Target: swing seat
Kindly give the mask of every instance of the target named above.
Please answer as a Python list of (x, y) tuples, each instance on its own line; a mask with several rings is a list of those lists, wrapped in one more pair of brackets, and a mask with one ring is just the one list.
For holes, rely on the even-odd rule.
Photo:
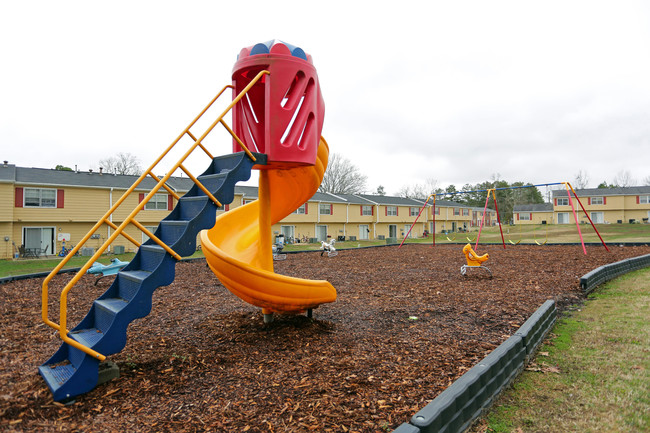
[(467, 262), (467, 266), (481, 266), (483, 262), (487, 261), (489, 259), (489, 255), (490, 254), (486, 253), (480, 256), (476, 254), (476, 253), (473, 249), (469, 243), (463, 247), (463, 252), (466, 258)]

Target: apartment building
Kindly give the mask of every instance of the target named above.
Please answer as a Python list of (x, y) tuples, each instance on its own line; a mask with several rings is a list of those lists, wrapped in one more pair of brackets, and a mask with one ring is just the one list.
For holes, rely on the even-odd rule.
[[(0, 166), (0, 258), (11, 258), (29, 251), (39, 255), (56, 255), (64, 245), (76, 245), (121, 197), (138, 177), (118, 175), (89, 171), (66, 171), (50, 169), (18, 167), (5, 163)], [(388, 196), (317, 193), (305, 203), (272, 227), (273, 236), (283, 234), (287, 239), (302, 240), (352, 239), (365, 240), (412, 237), (421, 237), (433, 232), (467, 230), (480, 224), (484, 210), (445, 200), (438, 200), (434, 209), (431, 202), (423, 210), (424, 200)], [(161, 189), (136, 217), (137, 221), (152, 232), (177, 204), (174, 195), (182, 196), (193, 186), (192, 180), (182, 177), (171, 177), (166, 185), (170, 190)], [(148, 177), (120, 206), (108, 220), (118, 227), (157, 182)], [(218, 214), (258, 199), (258, 188), (249, 186), (235, 186), (235, 199), (218, 210)], [(84, 246), (96, 250), (112, 235), (114, 229), (104, 223)], [(120, 235), (109, 248), (134, 252), (137, 246)], [(140, 242), (147, 241), (147, 236), (132, 224), (124, 232)], [(487, 226), (496, 224), (496, 213), (489, 209), (483, 224)]]
[(582, 208), (586, 211), (593, 223), (598, 224), (649, 223), (650, 215), (650, 186), (628, 187), (581, 189), (575, 190), (580, 202), (571, 194), (571, 200), (565, 189), (552, 191), (552, 203), (529, 205), (516, 205), (513, 210), (513, 221), (517, 224), (541, 224), (545, 222), (549, 224), (571, 224), (575, 222), (573, 215), (574, 209), (580, 223), (590, 223)]

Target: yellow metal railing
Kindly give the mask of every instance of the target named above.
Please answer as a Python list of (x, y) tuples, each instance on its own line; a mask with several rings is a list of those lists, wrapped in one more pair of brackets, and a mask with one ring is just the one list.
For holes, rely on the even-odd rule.
[[(255, 157), (225, 122), (223, 118), (263, 76), (270, 73), (264, 69), (238, 94), (226, 108), (198, 139), (189, 131), (226, 90), (234, 86), (228, 85), (223, 88), (185, 129), (104, 215), (45, 279), (42, 285), (42, 320), (49, 326), (59, 331), (60, 338), (68, 344), (102, 361), (107, 357), (87, 347), (68, 337), (67, 320), (67, 295), (74, 286), (120, 234), (137, 246), (142, 245), (131, 236), (124, 232), (125, 228), (131, 223), (176, 259), (181, 260), (180, 255), (174, 251), (134, 218), (158, 191), (162, 187), (178, 200), (180, 196), (165, 184), (177, 169), (182, 169), (198, 187), (218, 206), (223, 206), (183, 164), (196, 148), (200, 147), (210, 159), (214, 158), (202, 143), (205, 138), (218, 124), (222, 124), (228, 132), (237, 142), (252, 161), (256, 161)], [(60, 310), (59, 325), (48, 318), (48, 289), (49, 283), (90, 238), (104, 223), (111, 227), (114, 231), (111, 235), (67, 284), (62, 291), (60, 297)], [(151, 176), (157, 184), (119, 226), (110, 221), (110, 217), (133, 192), (147, 176)], [(195, 142), (173, 166), (164, 177), (160, 178), (153, 174), (153, 170), (181, 139), (186, 134)]]

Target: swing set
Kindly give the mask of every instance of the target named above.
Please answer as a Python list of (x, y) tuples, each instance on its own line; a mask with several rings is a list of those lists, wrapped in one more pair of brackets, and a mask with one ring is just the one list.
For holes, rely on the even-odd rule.
[[(427, 206), (430, 200), (432, 200), (432, 215), (433, 219), (432, 242), (432, 246), (436, 245), (435, 235), (436, 213), (436, 196), (441, 195), (452, 195), (468, 193), (486, 192), (487, 194), (484, 208), (474, 249), (478, 249), (478, 246), (490, 197), (492, 195), (501, 237), (504, 250), (506, 245), (499, 214), (496, 196), (496, 191), (502, 190), (528, 188), (535, 187), (561, 185), (565, 186), (584, 254), (587, 255), (586, 249), (579, 223), (576, 209), (573, 202), (572, 195), (580, 206), (584, 214), (595, 231), (604, 247), (609, 252), (610, 250), (604, 241), (584, 207), (577, 194), (569, 182), (557, 182), (553, 183), (508, 187), (494, 188), (483, 190), (467, 191), (463, 191), (451, 193), (435, 193), (428, 196), (426, 200), (413, 223), (399, 246), (401, 248), (413, 228), (424, 210)], [(543, 245), (547, 243), (548, 239), (548, 226), (546, 226), (545, 242), (540, 242), (535, 239), (536, 245)], [(515, 242), (509, 239), (509, 243), (516, 245), (521, 242), (521, 229), (519, 239)], [(447, 240), (452, 241), (455, 239), (455, 233), (451, 239), (447, 235)]]

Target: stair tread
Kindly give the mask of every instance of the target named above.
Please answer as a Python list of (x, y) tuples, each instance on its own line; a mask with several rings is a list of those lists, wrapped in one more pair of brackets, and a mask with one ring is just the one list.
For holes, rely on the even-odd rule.
[(197, 178), (200, 182), (201, 181), (205, 179), (212, 179), (225, 178), (231, 170), (232, 169), (222, 169), (219, 173), (203, 175), (198, 176)]
[(108, 298), (104, 299), (99, 299), (94, 302), (108, 310), (112, 311), (116, 313), (122, 310), (129, 303), (125, 299), (119, 298)]
[(152, 272), (144, 270), (131, 270), (129, 271), (120, 271), (119, 274), (120, 275), (129, 279), (134, 280), (140, 281), (143, 280), (152, 274)]
[(66, 363), (60, 363), (53, 365), (44, 365), (39, 367), (40, 372), (52, 390), (56, 390), (73, 376), (77, 369), (72, 364)]
[(161, 224), (174, 225), (187, 225), (189, 221), (187, 220), (163, 220), (159, 223)]
[(70, 335), (71, 338), (87, 347), (91, 347), (100, 340), (105, 335), (102, 331), (96, 328), (89, 328), (71, 332)]

